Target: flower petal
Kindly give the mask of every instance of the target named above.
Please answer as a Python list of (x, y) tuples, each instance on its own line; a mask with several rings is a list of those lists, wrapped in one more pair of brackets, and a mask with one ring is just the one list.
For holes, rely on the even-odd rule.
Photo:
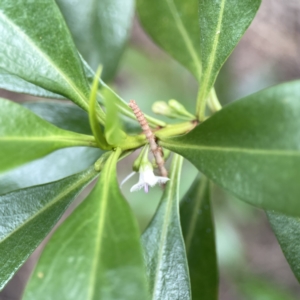
[(141, 190), (144, 186), (146, 184), (142, 183), (138, 182), (138, 183), (132, 186), (130, 190), (130, 192)]
[(153, 170), (145, 170), (147, 171), (143, 172), (143, 177), (145, 182), (152, 187), (157, 184), (158, 180), (157, 181), (157, 176), (154, 175)]
[(158, 176), (156, 178), (158, 183), (163, 184), (170, 180), (168, 177), (164, 177)]

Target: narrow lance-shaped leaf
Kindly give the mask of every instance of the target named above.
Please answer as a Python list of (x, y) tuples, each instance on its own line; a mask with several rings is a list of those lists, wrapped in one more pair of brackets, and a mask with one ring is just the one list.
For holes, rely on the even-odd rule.
[(17, 166), (46, 155), (55, 150), (67, 147), (78, 146), (95, 146), (94, 138), (90, 136), (77, 133), (60, 129), (49, 123), (41, 119), (27, 109), (11, 101), (0, 99), (0, 146), (1, 150), (0, 163), (0, 172), (4, 171)]
[(70, 99), (85, 110), (89, 109), (87, 105), (89, 90), (89, 86), (85, 76), (79, 56), (66, 25), (57, 6), (54, 1), (36, 1), (17, 0), (15, 1), (3, 0), (0, 4), (0, 28), (1, 36), (0, 59), (0, 68), (4, 71), (49, 91), (62, 95)]
[(200, 41), (200, 35), (198, 11), (199, 9), (198, 0), (191, 0), (187, 1), (177, 0), (137, 0), (137, 7), (140, 20), (143, 27), (153, 40), (175, 59), (192, 72), (199, 82), (201, 76)]
[(159, 206), (153, 219), (148, 227), (142, 236), (142, 240), (144, 247), (145, 257), (147, 265), (148, 279), (150, 287), (151, 300), (165, 300), (170, 299), (179, 300), (183, 299), (187, 300), (191, 298), (190, 284), (187, 261), (180, 223), (179, 208), (179, 188), (182, 162), (183, 158), (175, 154), (174, 156), (170, 173), (170, 180), (167, 184)]
[(102, 93), (102, 94), (105, 100), (106, 113), (105, 132), (105, 136), (109, 144), (116, 146), (121, 146), (123, 141), (125, 141), (127, 136), (126, 135), (124, 131), (122, 130), (122, 126), (119, 114), (118, 115), (118, 110), (117, 105), (114, 100), (115, 100), (114, 96), (112, 99), (110, 92), (109, 94), (106, 89)]
[(20, 190), (1, 196), (0, 197), (0, 291), (8, 281), (42, 241), (58, 221), (66, 209), (82, 189), (98, 175), (92, 168), (83, 172), (61, 180), (47, 184)]
[(240, 199), (259, 207), (293, 215), (300, 215), (300, 186), (298, 180), (300, 176), (300, 137), (299, 133), (300, 123), (300, 104), (299, 100), (300, 94), (300, 82), (296, 81), (277, 86), (257, 93), (235, 102), (229, 105), (198, 126), (188, 134), (180, 137), (169, 139), (165, 137), (161, 145), (182, 155), (191, 161), (197, 168), (211, 179), (226, 189), (230, 191)]
[(218, 271), (216, 249), (214, 229), (210, 200), (210, 192), (208, 180), (203, 176), (198, 175), (191, 187), (181, 202), (180, 210), (181, 224), (187, 253), (190, 276), (191, 281), (192, 293), (194, 299), (209, 300), (218, 300)]
[(107, 150), (111, 149), (110, 145), (107, 142), (105, 138), (100, 124), (99, 123), (97, 116), (97, 111), (100, 112), (100, 118), (103, 124), (105, 121), (106, 117), (104, 113), (100, 107), (99, 108), (97, 100), (98, 82), (98, 78), (100, 78), (102, 67), (100, 66), (97, 71), (94, 78), (93, 82), (89, 99), (89, 120), (90, 126), (96, 141), (99, 147), (103, 149), (107, 149)]
[(300, 218), (291, 217), (281, 214), (276, 213), (271, 211), (267, 211), (267, 215), (273, 230), (276, 236), (284, 254), (294, 273), (300, 283)]
[[(117, 94), (100, 78), (99, 81), (99, 88), (102, 92), (98, 91), (99, 95), (103, 97), (99, 98), (102, 100), (101, 104), (105, 104), (103, 100), (105, 100), (103, 96), (104, 95), (110, 99), (115, 102), (115, 104), (118, 108), (119, 111), (126, 116), (132, 119), (136, 120), (135, 116), (130, 108), (129, 109), (128, 103)], [(95, 76), (94, 72), (84, 59), (81, 57), (82, 62), (84, 67), (85, 73), (90, 83), (92, 83)], [(166, 123), (164, 122), (151, 117), (145, 114), (145, 116), (148, 121), (150, 126), (155, 127), (159, 126), (162, 127), (166, 126)]]
[(103, 75), (105, 80), (111, 79), (115, 72), (126, 42), (131, 25), (134, 12), (134, 0), (87, 0), (83, 1), (79, 0), (74, 1), (56, 0), (56, 1), (64, 16), (69, 27), (75, 42), (80, 52), (92, 68), (96, 69), (100, 63), (104, 66)]
[[(74, 147), (58, 150), (44, 157), (9, 171), (5, 172), (0, 175), (0, 194), (2, 194), (18, 189), (50, 182), (58, 180), (84, 170), (90, 166), (100, 157), (103, 152), (99, 148), (83, 147)], [(75, 105), (66, 102), (48, 101), (41, 101), (25, 103), (24, 106), (32, 111), (40, 117), (61, 128), (74, 131), (85, 134), (90, 134), (91, 132), (88, 120), (87, 113)]]
[(127, 202), (120, 193), (116, 177), (116, 163), (120, 153), (118, 149), (117, 152), (110, 156), (103, 169), (100, 178), (92, 192), (85, 200), (61, 226), (54, 234), (41, 257), (25, 292), (24, 300), (46, 299), (83, 300), (89, 299), (122, 300), (134, 300), (147, 299), (147, 293), (146, 278), (143, 263), (142, 251), (139, 240), (139, 232), (136, 222)]
[(198, 100), (197, 108), (197, 112), (203, 119), (205, 110), (205, 101), (211, 89), (222, 66), (239, 41), (254, 18), (262, 0), (199, 0), (199, 4), (200, 38), (201, 59), (203, 71), (201, 79), (201, 87)]

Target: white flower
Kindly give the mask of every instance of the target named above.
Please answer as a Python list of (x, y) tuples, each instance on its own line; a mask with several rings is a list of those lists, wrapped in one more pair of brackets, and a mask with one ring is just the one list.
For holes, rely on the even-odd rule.
[[(151, 163), (141, 164), (139, 171), (139, 179), (138, 183), (132, 186), (130, 190), (130, 192), (137, 191), (143, 188), (147, 194), (149, 186), (152, 187), (156, 185), (157, 183), (162, 184), (166, 183), (166, 182), (170, 179), (166, 177), (156, 176), (153, 171), (153, 167), (152, 167)], [(135, 172), (133, 172), (122, 181), (121, 185), (135, 174)]]

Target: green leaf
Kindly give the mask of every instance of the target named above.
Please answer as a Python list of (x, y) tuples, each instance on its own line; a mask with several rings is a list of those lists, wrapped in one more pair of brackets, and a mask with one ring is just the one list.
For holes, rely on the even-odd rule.
[(123, 52), (128, 36), (134, 13), (134, 0), (90, 0), (84, 1), (56, 0), (56, 1), (66, 20), (79, 51), (92, 68), (96, 70), (99, 64), (104, 65), (103, 76), (105, 80), (111, 79), (116, 71), (118, 63)]
[(141, 24), (146, 31), (156, 43), (174, 58), (190, 70), (195, 77), (200, 81), (202, 66), (201, 68), (200, 51), (200, 35), (198, 11), (199, 9), (198, 0), (183, 1), (181, 0), (137, 0), (137, 8)]
[(92, 135), (87, 112), (86, 112), (77, 106), (71, 103), (64, 101), (39, 100), (37, 101), (31, 101), (22, 103), (23, 106), (30, 110), (41, 118), (47, 121), (60, 128), (84, 134)]
[(66, 177), (82, 171), (94, 164), (103, 152), (99, 149), (95, 148), (81, 147), (74, 147), (72, 148), (60, 149), (40, 159), (36, 160), (14, 169), (0, 174), (0, 195), (19, 189), (37, 185), (43, 184), (62, 179)]
[(159, 206), (153, 219), (148, 227), (142, 236), (147, 266), (148, 276), (150, 287), (151, 299), (163, 300), (167, 299), (178, 300), (184, 299), (186, 300), (191, 299), (190, 285), (187, 261), (180, 223), (179, 208), (179, 186), (182, 162), (183, 158), (175, 154), (174, 156), (170, 173), (170, 180), (167, 184)]
[[(132, 119), (136, 120), (136, 118), (131, 109), (130, 107), (129, 109), (128, 103), (117, 94), (106, 84), (105, 84), (101, 78), (99, 78), (99, 88), (102, 92), (98, 91), (98, 93), (101, 97), (101, 104), (104, 104), (105, 99), (104, 99), (103, 95), (104, 95), (116, 103), (114, 104), (117, 105), (119, 111), (126, 116)], [(84, 68), (86, 75), (90, 83), (92, 83), (94, 79), (95, 75), (94, 71), (91, 68), (84, 60), (82, 57), (81, 58)], [(162, 127), (166, 126), (166, 123), (164, 122), (151, 117), (145, 114), (145, 116), (150, 126), (155, 127), (159, 126)]]
[(0, 99), (0, 146), (1, 150), (0, 163), (0, 172), (4, 171), (17, 166), (46, 155), (53, 151), (62, 148), (76, 146), (95, 146), (93, 137), (73, 132), (60, 129), (41, 119), (25, 108), (11, 101)]
[(300, 186), (298, 180), (300, 176), (300, 137), (299, 133), (300, 123), (300, 104), (299, 100), (300, 94), (300, 81), (295, 81), (277, 86), (254, 94), (229, 105), (198, 126), (188, 134), (177, 138), (164, 139), (161, 145), (184, 156), (189, 160), (202, 172), (215, 182), (230, 191), (240, 199), (256, 206), (293, 215), (300, 215)]
[(120, 115), (119, 117), (117, 105), (115, 101), (115, 97), (111, 97), (111, 92), (110, 94), (107, 90), (103, 90), (102, 94), (105, 100), (106, 113), (105, 132), (105, 136), (109, 144), (116, 146), (121, 146), (124, 141), (125, 141), (127, 137), (125, 133), (122, 129), (122, 125), (120, 119)]
[[(0, 175), (0, 195), (14, 190), (55, 181), (74, 174), (84, 170), (93, 164), (100, 156), (104, 152), (97, 148), (83, 147), (74, 147), (58, 150), (44, 157), (4, 173)], [(23, 105), (45, 120), (63, 129), (75, 131), (79, 133), (90, 134), (91, 132), (86, 112), (85, 112), (77, 106), (70, 103), (53, 101), (41, 101), (24, 103)]]
[(60, 95), (51, 92), (24, 80), (24, 79), (21, 78), (15, 75), (7, 73), (6, 71), (0, 68), (0, 88), (3, 89), (19, 93), (23, 93), (32, 95), (40, 97), (43, 97), (59, 99), (64, 99), (64, 97)]
[(101, 108), (100, 109), (97, 102), (98, 80), (100, 77), (102, 69), (102, 67), (99, 67), (95, 75), (92, 86), (89, 102), (89, 122), (94, 136), (97, 143), (100, 148), (108, 150), (112, 148), (110, 146), (107, 142), (105, 138), (97, 118), (97, 108), (101, 115), (100, 117), (102, 122), (104, 122), (106, 118)]
[(84, 109), (88, 109), (87, 101), (88, 103), (89, 88), (77, 50), (74, 45), (66, 25), (57, 6), (54, 1), (37, 1), (17, 0), (13, 2), (6, 0), (2, 0), (0, 6), (0, 27), (2, 48), (0, 46), (0, 68), (5, 72), (13, 75), (51, 92), (68, 98)]
[(147, 288), (141, 247), (139, 241), (139, 232), (136, 222), (127, 202), (120, 193), (116, 177), (116, 164), (120, 151), (119, 150), (108, 158), (98, 182), (89, 196), (62, 225), (54, 234), (42, 255), (26, 290), (24, 299), (42, 299), (47, 295), (48, 299), (80, 300), (93, 299), (134, 300), (147, 299)]
[(255, 16), (262, 0), (199, 0), (199, 15), (201, 35), (200, 43), (201, 53), (201, 59), (203, 71), (201, 79), (201, 87), (198, 99), (197, 110), (198, 115), (203, 118), (205, 109), (205, 101), (209, 94), (211, 89), (222, 66), (241, 38)]
[(287, 216), (273, 212), (267, 210), (267, 215), (273, 230), (276, 236), (284, 254), (294, 273), (300, 283), (300, 218), (296, 218)]
[(0, 197), (0, 266), (1, 270), (0, 277), (0, 288), (1, 290), (8, 281), (42, 241), (58, 221), (66, 209), (83, 188), (98, 175), (92, 168), (91, 169), (56, 182), (20, 190), (1, 196)]
[(194, 299), (209, 300), (218, 300), (218, 271), (216, 249), (214, 227), (210, 202), (210, 193), (208, 180), (203, 176), (198, 175), (191, 187), (181, 202), (180, 210), (181, 224), (187, 253), (190, 276), (191, 280), (192, 294)]

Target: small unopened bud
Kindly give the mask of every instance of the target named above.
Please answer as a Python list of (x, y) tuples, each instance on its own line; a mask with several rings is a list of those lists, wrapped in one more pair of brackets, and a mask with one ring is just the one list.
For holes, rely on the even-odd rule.
[(187, 111), (186, 109), (181, 103), (174, 99), (172, 99), (168, 101), (169, 107), (175, 112), (179, 115), (182, 116), (187, 117), (189, 119), (194, 120), (196, 117)]
[(163, 101), (156, 101), (152, 106), (152, 111), (157, 114), (168, 116), (172, 114), (172, 111), (167, 103)]

